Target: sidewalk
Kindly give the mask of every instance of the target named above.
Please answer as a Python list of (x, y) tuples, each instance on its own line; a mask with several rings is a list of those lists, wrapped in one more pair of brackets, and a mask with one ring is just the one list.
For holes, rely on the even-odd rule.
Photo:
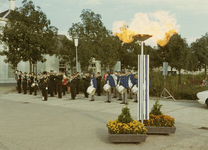
[[(70, 95), (63, 96), (62, 100), (55, 97), (49, 97), (47, 101), (42, 101), (39, 93), (38, 96), (18, 94), (10, 91), (8, 94), (1, 94), (0, 101), (0, 113), (8, 115), (4, 119), (2, 114), (0, 116), (5, 122), (0, 127), (2, 129), (6, 130), (0, 134), (9, 141), (3, 141), (2, 143), (7, 146), (16, 147), (17, 142), (21, 143), (22, 147), (29, 147), (32, 149), (49, 150), (88, 149), (104, 150), (109, 149), (115, 150), (135, 149), (174, 150), (188, 149), (199, 150), (206, 150), (208, 145), (208, 130), (198, 129), (202, 127), (207, 127), (208, 120), (207, 118), (208, 112), (206, 105), (202, 105), (194, 101), (178, 101), (174, 102), (173, 100), (160, 100), (160, 104), (162, 104), (162, 112), (165, 114), (175, 118), (176, 133), (168, 136), (162, 135), (148, 135), (146, 142), (138, 144), (115, 144), (109, 142), (106, 125), (110, 119), (114, 120), (121, 112), (121, 110), (125, 105), (120, 104), (120, 102), (113, 98), (111, 103), (105, 103), (106, 99), (105, 95), (98, 97), (97, 95), (94, 102), (89, 102), (90, 98), (83, 98), (84, 94), (79, 94), (75, 100), (70, 100)], [(8, 130), (8, 126), (12, 121), (7, 119), (19, 120), (14, 115), (19, 117), (20, 121), (25, 123), (26, 119), (26, 130), (22, 133), (22, 125), (16, 126), (9, 125), (9, 127), (16, 128), (12, 131), (16, 133), (16, 135), (12, 135)], [(129, 106), (133, 119), (137, 119), (137, 103), (133, 103), (131, 99)], [(10, 115), (9, 110), (10, 107), (16, 110), (19, 113)], [(150, 98), (150, 110), (154, 103), (156, 98)], [(19, 134), (23, 134), (21, 139), (17, 139)], [(40, 120), (41, 123), (34, 122), (34, 120)], [(9, 108), (5, 109), (4, 103)], [(0, 142), (4, 139), (0, 136)], [(37, 134), (35, 137), (33, 133)], [(10, 144), (12, 140), (14, 143)]]

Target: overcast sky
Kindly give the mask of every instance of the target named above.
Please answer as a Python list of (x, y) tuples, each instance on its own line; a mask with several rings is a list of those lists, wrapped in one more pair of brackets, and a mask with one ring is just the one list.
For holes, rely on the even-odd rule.
[[(116, 21), (124, 21), (130, 23), (136, 13), (153, 13), (157, 11), (168, 11), (170, 15), (173, 15), (177, 21), (177, 24), (180, 26), (179, 33), (183, 38), (186, 38), (189, 44), (199, 38), (207, 32), (208, 32), (208, 0), (147, 0), (143, 1), (139, 0), (33, 0), (34, 4), (41, 7), (41, 9), (47, 16), (51, 21), (52, 25), (55, 26), (59, 29), (59, 33), (63, 33), (67, 34), (68, 29), (71, 27), (72, 23), (76, 23), (80, 21), (80, 14), (83, 9), (90, 9), (96, 13), (102, 15), (102, 20), (107, 29), (112, 30), (113, 28), (113, 23)], [(9, 6), (9, 0), (0, 0), (0, 12), (5, 11)], [(16, 6), (22, 6), (22, 0), (15, 0)]]

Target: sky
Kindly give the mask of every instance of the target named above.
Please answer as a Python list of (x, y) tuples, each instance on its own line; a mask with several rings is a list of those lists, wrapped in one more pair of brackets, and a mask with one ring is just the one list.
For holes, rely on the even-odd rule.
[[(102, 21), (108, 30), (113, 30), (113, 23), (117, 21), (125, 21), (127, 24), (131, 22), (134, 17), (136, 13), (143, 13), (145, 14), (154, 13), (158, 11), (167, 11), (171, 16), (175, 18), (178, 26), (180, 26), (178, 33), (184, 38), (186, 39), (188, 44), (190, 44), (196, 40), (204, 35), (208, 30), (208, 0), (144, 0), (96, 0), (33, 0), (34, 6), (40, 6), (42, 11), (47, 15), (47, 18), (51, 20), (51, 24), (59, 29), (59, 34), (67, 34), (67, 32), (73, 23), (81, 22), (80, 17), (79, 17), (83, 9), (91, 9), (94, 13), (102, 15)], [(0, 12), (6, 11), (9, 7), (9, 0), (0, 0)], [(22, 0), (15, 0), (15, 6), (22, 6)], [(157, 44), (147, 40), (146, 44), (153, 46)]]

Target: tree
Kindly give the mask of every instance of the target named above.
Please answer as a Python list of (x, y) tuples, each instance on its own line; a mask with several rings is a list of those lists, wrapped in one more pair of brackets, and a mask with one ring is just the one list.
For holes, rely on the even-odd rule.
[(84, 9), (81, 14), (80, 17), (82, 22), (74, 23), (73, 22), (72, 27), (70, 27), (68, 32), (71, 37), (73, 38), (76, 36), (80, 37), (79, 38), (78, 55), (78, 60), (81, 66), (81, 68), (83, 71), (87, 70), (89, 65), (90, 65), (90, 61), (92, 58), (99, 59), (104, 50), (105, 46), (103, 47), (102, 48), (103, 44), (104, 41), (108, 41), (109, 32), (103, 24), (101, 20), (101, 15), (99, 14), (95, 14), (92, 10), (88, 9)]
[(168, 44), (169, 48), (169, 55), (168, 55), (170, 60), (169, 63), (170, 66), (176, 68), (179, 72), (178, 85), (181, 85), (181, 70), (183, 69), (187, 69), (188, 67), (188, 63), (190, 55), (190, 52), (188, 48), (188, 45), (185, 39), (184, 39), (180, 36), (182, 35), (176, 34), (172, 36)]
[(198, 38), (195, 42), (191, 43), (191, 51), (195, 56), (196, 57), (195, 60), (197, 57), (197, 60), (194, 61), (196, 62), (198, 60), (197, 67), (198, 69), (205, 68), (205, 76), (206, 74), (206, 70), (208, 63), (208, 47), (207, 45), (208, 41), (207, 43), (208, 37), (208, 33), (206, 33), (204, 37), (203, 35), (199, 40)]
[(59, 40), (59, 47), (60, 47), (57, 53), (56, 52), (56, 56), (60, 59), (61, 59), (61, 62), (66, 63), (71, 67), (76, 65), (75, 54), (76, 54), (75, 51), (75, 47), (73, 41), (69, 40), (66, 36), (61, 37), (59, 36), (60, 37)]
[(29, 60), (30, 66), (30, 72), (32, 72), (32, 64), (36, 64), (38, 60), (42, 62), (46, 61), (44, 54), (53, 55), (57, 47), (57, 38), (56, 40), (57, 32), (57, 28), (50, 25), (50, 20), (47, 19), (46, 15), (42, 12), (40, 7), (35, 8), (35, 6), (32, 1), (23, 0), (23, 6), (16, 9), (9, 14), (8, 20), (7, 24), (3, 28), (2, 36), (2, 40), (6, 45), (1, 55), (7, 56), (5, 62), (12, 64), (15, 67), (21, 60), (25, 62)]

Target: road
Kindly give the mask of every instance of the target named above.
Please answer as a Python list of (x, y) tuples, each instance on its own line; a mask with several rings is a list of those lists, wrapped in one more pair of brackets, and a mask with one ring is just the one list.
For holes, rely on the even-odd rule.
[[(175, 118), (176, 133), (171, 135), (148, 135), (146, 142), (137, 144), (132, 143), (128, 144), (118, 144), (110, 143), (108, 139), (108, 132), (106, 126), (107, 122), (111, 119), (114, 120), (121, 112), (121, 110), (124, 105), (119, 104), (120, 102), (113, 98), (111, 103), (105, 103), (106, 98), (104, 95), (100, 97), (96, 97), (96, 101), (90, 103), (89, 99), (83, 98), (83, 94), (79, 94), (76, 100), (70, 100), (70, 94), (60, 99), (49, 97), (49, 101), (41, 101), (40, 93), (38, 96), (18, 94), (9, 90), (13, 87), (0, 87), (0, 150), (107, 150), (125, 150), (129, 149), (152, 150), (208, 150), (208, 130), (205, 128), (208, 127), (208, 110), (206, 105), (202, 105), (194, 101), (177, 100), (176, 102), (170, 99), (166, 100), (167, 99), (160, 100), (160, 104), (162, 104), (162, 113)], [(132, 116), (135, 120), (137, 117), (137, 104), (130, 101), (129, 106)], [(150, 109), (154, 103), (156, 98), (150, 97)], [(199, 129), (202, 127), (206, 127), (203, 129)]]

